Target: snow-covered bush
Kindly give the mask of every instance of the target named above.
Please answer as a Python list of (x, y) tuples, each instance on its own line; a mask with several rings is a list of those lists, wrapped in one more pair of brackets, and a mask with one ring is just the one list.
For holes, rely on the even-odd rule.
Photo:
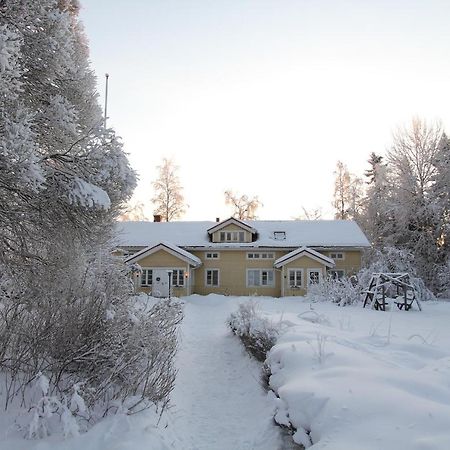
[(275, 344), (279, 332), (279, 328), (269, 320), (263, 317), (258, 309), (258, 305), (255, 301), (251, 300), (240, 304), (238, 310), (229, 316), (228, 323), (233, 332), (240, 338), (247, 351), (259, 361), (265, 361), (267, 353)]
[(367, 264), (365, 268), (361, 269), (357, 276), (358, 283), (363, 290), (368, 288), (373, 273), (387, 272), (390, 273), (408, 273), (410, 276), (410, 280), (415, 289), (419, 299), (423, 301), (431, 300), (435, 299), (433, 292), (428, 288), (423, 280), (418, 274), (418, 269), (416, 266), (414, 256), (411, 251), (390, 246), (386, 246), (382, 251), (374, 249), (369, 252), (366, 256)]
[[(7, 277), (4, 271), (0, 283), (0, 370), (6, 373), (5, 408), (18, 401), (29, 408), (35, 403), (30, 398), (30, 388), (37, 374), (42, 373), (47, 377), (49, 388), (45, 395), (59, 414), (63, 414), (66, 401), (76, 386), (77, 393), (84, 401), (87, 408), (71, 411), (82, 418), (84, 424), (93, 423), (105, 414), (121, 409), (133, 413), (145, 408), (152, 403), (165, 408), (175, 381), (174, 357), (177, 347), (177, 326), (182, 318), (181, 304), (175, 302), (161, 301), (143, 308), (138, 298), (132, 296), (127, 277), (127, 269), (120, 259), (107, 255), (85, 255), (84, 261), (72, 255), (73, 261), (61, 261), (62, 267), (56, 265), (49, 271), (47, 267), (36, 274), (36, 284), (31, 286), (28, 279), (10, 272)], [(41, 431), (32, 432), (34, 436), (42, 435)]]
[(350, 305), (356, 303), (361, 300), (361, 294), (360, 296), (361, 289), (360, 285), (356, 282), (356, 278), (350, 278), (352, 279), (347, 278), (337, 279), (328, 278), (318, 283), (310, 285), (307, 292), (306, 299), (313, 302), (319, 302), (328, 301), (336, 303), (340, 306)]

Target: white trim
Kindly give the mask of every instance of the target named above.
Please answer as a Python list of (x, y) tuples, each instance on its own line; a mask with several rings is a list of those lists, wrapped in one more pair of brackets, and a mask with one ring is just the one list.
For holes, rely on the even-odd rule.
[[(246, 271), (246, 287), (249, 288), (272, 288), (276, 286), (275, 274), (275, 270), (270, 268), (247, 268)], [(249, 271), (259, 271), (260, 273), (260, 280), (261, 284), (257, 285), (249, 285)], [(272, 274), (272, 284), (262, 284), (262, 276), (262, 272), (271, 272)]]
[(327, 269), (327, 277), (328, 277), (334, 272), (342, 272), (342, 277), (340, 278), (334, 278), (333, 276), (330, 278), (335, 279), (339, 279), (339, 280), (346, 277), (346, 273), (345, 269), (340, 269), (342, 268), (336, 269), (338, 268)]
[(202, 264), (200, 259), (194, 255), (181, 248), (168, 243), (159, 243), (157, 245), (145, 248), (139, 252), (125, 259), (125, 262), (128, 263), (138, 261), (157, 252), (161, 250), (166, 252), (179, 259), (192, 265), (196, 267)]
[[(205, 260), (215, 260), (220, 259), (220, 252), (216, 251), (205, 251)], [(208, 257), (208, 254), (212, 255), (216, 254), (218, 256), (216, 257)]]
[[(258, 261), (270, 260), (275, 259), (275, 252), (273, 251), (255, 251), (251, 252), (247, 252), (246, 255), (246, 259), (249, 260), (253, 261), (257, 260)], [(256, 258), (253, 256), (251, 259), (249, 256), (250, 254), (254, 255), (256, 254), (260, 255)], [(262, 255), (265, 254), (267, 255), (266, 258), (263, 258)], [(270, 257), (268, 256), (271, 255)]]
[(220, 230), (228, 225), (233, 224), (243, 229), (244, 230), (254, 234), (256, 233), (256, 230), (252, 227), (248, 225), (244, 222), (238, 219), (231, 217), (219, 223), (212, 227), (207, 230), (208, 234), (211, 235), (216, 232)]
[(330, 258), (310, 248), (306, 247), (301, 247), (277, 259), (274, 263), (274, 267), (279, 268), (286, 264), (299, 258), (303, 256), (306, 256), (329, 267), (334, 267), (335, 265), (334, 261)]
[[(304, 288), (305, 286), (304, 269), (302, 268), (288, 268), (287, 283), (288, 290), (289, 289), (297, 289)], [(299, 285), (292, 286), (290, 283), (290, 273), (293, 272), (301, 272), (301, 284)], [(296, 275), (295, 278), (297, 278)]]
[[(186, 282), (186, 278), (185, 274), (186, 274), (187, 267), (167, 267), (154, 266), (150, 267), (141, 267), (142, 270), (152, 270), (152, 281), (153, 279), (153, 272), (156, 270), (184, 271), (183, 282), (183, 286), (176, 285), (172, 285), (172, 287), (179, 288), (185, 288), (187, 287)], [(139, 284), (140, 287), (152, 287), (152, 285), (145, 285)], [(141, 278), (139, 278), (139, 283), (141, 282)]]
[[(345, 252), (341, 251), (330, 251), (329, 253), (329, 257), (335, 261), (344, 261), (345, 259)], [(335, 255), (342, 255), (342, 257), (340, 258), (336, 257), (335, 259), (332, 255), (334, 254)]]
[[(205, 288), (206, 287), (220, 287), (220, 269), (216, 268), (205, 268), (204, 277)], [(208, 284), (207, 281), (207, 272), (209, 271), (217, 271), (218, 273), (217, 279), (218, 283), (217, 285), (213, 284)]]
[(315, 284), (316, 283), (311, 283), (310, 276), (311, 273), (314, 272), (318, 272), (319, 274), (319, 278), (318, 283), (321, 283), (323, 280), (323, 270), (320, 268), (308, 268), (307, 271), (307, 284), (308, 288), (311, 284)]

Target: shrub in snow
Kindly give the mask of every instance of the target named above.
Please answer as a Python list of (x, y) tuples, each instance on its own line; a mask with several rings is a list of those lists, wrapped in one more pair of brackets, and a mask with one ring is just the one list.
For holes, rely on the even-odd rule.
[[(366, 268), (362, 269), (358, 274), (357, 278), (359, 284), (363, 290), (368, 288), (373, 273), (387, 272), (390, 273), (408, 273), (410, 276), (410, 280), (415, 289), (418, 296), (419, 300), (424, 301), (436, 299), (433, 293), (426, 285), (424, 281), (418, 274), (418, 269), (416, 265), (414, 256), (411, 251), (404, 249), (399, 249), (395, 247), (387, 246), (380, 251), (375, 249), (370, 251), (366, 257), (369, 263)], [(443, 281), (443, 287), (447, 281)]]
[[(12, 273), (0, 277), (0, 370), (6, 373), (5, 408), (18, 401), (37, 412), (31, 420), (32, 436), (43, 436), (49, 410), (57, 412), (61, 420), (69, 417), (66, 408), (73, 415), (84, 419), (83, 424), (93, 423), (105, 414), (125, 409), (127, 413), (134, 413), (154, 404), (165, 407), (174, 384), (176, 373), (174, 358), (177, 347), (177, 326), (182, 319), (181, 304), (171, 301), (162, 301), (146, 306), (131, 294), (126, 268), (121, 261), (107, 254), (101, 255), (101, 266), (97, 255), (85, 255), (85, 262), (71, 254), (68, 261), (60, 261), (61, 266), (47, 267), (36, 275), (36, 285), (31, 287), (25, 279)], [(49, 381), (42, 400), (35, 402), (29, 392), (37, 373), (44, 373)]]
[(314, 302), (330, 301), (336, 303), (340, 306), (350, 305), (360, 301), (361, 295), (360, 296), (361, 288), (353, 279), (345, 278), (339, 280), (330, 278), (328, 278), (319, 283), (310, 285), (306, 297), (307, 300)]
[(238, 310), (229, 316), (228, 323), (233, 332), (240, 338), (246, 349), (250, 354), (260, 361), (265, 361), (267, 352), (274, 346), (278, 335), (278, 328), (270, 321), (262, 316), (255, 301), (251, 300), (240, 304)]

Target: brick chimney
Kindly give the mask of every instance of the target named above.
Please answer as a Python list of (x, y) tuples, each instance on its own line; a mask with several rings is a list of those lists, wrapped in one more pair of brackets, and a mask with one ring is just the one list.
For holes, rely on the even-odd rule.
[(154, 214), (154, 222), (161, 222), (161, 215)]
[(216, 222), (219, 223), (220, 222), (220, 218), (218, 217), (216, 217)]

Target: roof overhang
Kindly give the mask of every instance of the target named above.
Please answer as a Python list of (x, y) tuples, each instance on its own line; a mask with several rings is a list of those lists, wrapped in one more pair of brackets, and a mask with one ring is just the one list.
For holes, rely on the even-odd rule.
[(160, 243), (153, 246), (147, 247), (135, 254), (131, 255), (127, 258), (125, 260), (126, 263), (132, 263), (137, 262), (142, 259), (146, 257), (159, 251), (164, 251), (189, 264), (194, 267), (198, 267), (202, 264), (200, 259), (194, 255), (181, 248), (176, 246), (169, 243)]
[(274, 268), (280, 268), (288, 263), (304, 256), (308, 257), (312, 259), (321, 263), (330, 268), (335, 266), (334, 260), (308, 247), (301, 247), (281, 257), (274, 262)]
[(210, 235), (215, 232), (231, 224), (238, 226), (240, 228), (253, 234), (257, 234), (257, 230), (252, 227), (248, 225), (244, 222), (238, 219), (232, 217), (222, 222), (221, 222), (207, 230), (208, 234)]

